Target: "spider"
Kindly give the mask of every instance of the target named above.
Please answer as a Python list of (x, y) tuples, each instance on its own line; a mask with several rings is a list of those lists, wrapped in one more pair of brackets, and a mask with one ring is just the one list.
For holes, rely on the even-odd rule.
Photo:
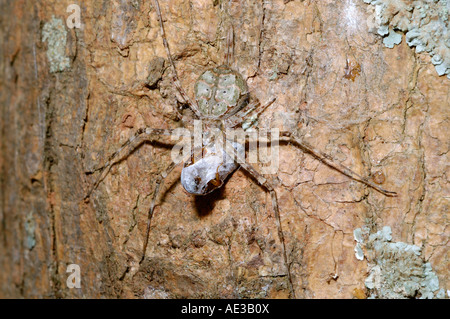
[[(181, 174), (181, 183), (186, 191), (196, 196), (201, 196), (209, 193), (221, 187), (228, 176), (240, 166), (246, 171), (270, 194), (278, 235), (281, 243), (282, 253), (290, 295), (295, 298), (289, 260), (287, 256), (283, 230), (281, 224), (279, 207), (276, 193), (272, 184), (245, 159), (245, 146), (230, 139), (229, 134), (230, 129), (249, 126), (249, 115), (258, 116), (275, 101), (274, 97), (266, 103), (261, 105), (258, 101), (250, 103), (249, 92), (246, 82), (241, 75), (230, 66), (233, 56), (233, 30), (230, 26), (226, 39), (227, 45), (223, 64), (207, 70), (201, 74), (195, 84), (195, 99), (191, 99), (186, 93), (180, 82), (165, 33), (162, 16), (158, 0), (153, 0), (159, 22), (161, 37), (173, 75), (173, 83), (185, 102), (193, 112), (196, 119), (201, 121), (202, 137), (199, 145), (194, 145), (194, 149), (187, 155), (183, 157), (184, 165)], [(99, 175), (85, 197), (87, 199), (105, 177), (112, 166), (128, 156), (138, 147), (145, 142), (154, 140), (159, 136), (171, 136), (175, 130), (171, 129), (159, 129), (146, 127), (140, 129), (109, 157), (107, 161), (100, 169)], [(364, 184), (387, 196), (397, 196), (395, 192), (385, 190), (341, 164), (336, 162), (329, 156), (317, 150), (305, 142), (298, 136), (288, 131), (281, 131), (275, 138), (292, 144), (348, 177)], [(168, 166), (156, 179), (155, 187), (148, 214), (146, 230), (141, 261), (144, 259), (149, 239), (151, 224), (157, 197), (166, 177), (180, 162), (172, 161)], [(178, 117), (185, 125), (192, 124), (192, 119), (185, 119), (178, 108), (174, 107)], [(274, 137), (268, 134), (268, 138)]]

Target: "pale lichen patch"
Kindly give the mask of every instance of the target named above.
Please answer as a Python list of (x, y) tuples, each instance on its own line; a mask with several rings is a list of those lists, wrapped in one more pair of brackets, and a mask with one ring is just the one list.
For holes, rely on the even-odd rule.
[(398, 31), (405, 32), (406, 42), (410, 47), (414, 47), (417, 53), (424, 52), (428, 52), (431, 57), (438, 75), (446, 75), (450, 80), (450, 50), (448, 18), (450, 9), (450, 2), (447, 0), (437, 0), (433, 1), (421, 0), (414, 1), (400, 0), (364, 0), (364, 2), (370, 4), (375, 7), (374, 13), (376, 32), (380, 35), (384, 37), (383, 43), (387, 48), (392, 48), (401, 42), (402, 36)]
[(51, 20), (45, 24), (42, 30), (42, 41), (47, 43), (47, 56), (50, 66), (50, 73), (60, 72), (64, 71), (70, 68), (71, 65), (69, 57), (66, 56), (67, 30), (66, 30), (62, 19), (56, 18), (53, 16)]
[(26, 244), (27, 248), (31, 250), (35, 247), (36, 243), (36, 238), (35, 233), (36, 223), (33, 214), (30, 212), (27, 216), (25, 223), (26, 240)]
[(444, 298), (445, 294), (443, 289), (439, 289), (439, 280), (430, 263), (425, 261), (421, 256), (421, 248), (415, 245), (411, 245), (403, 242), (391, 242), (392, 238), (392, 232), (390, 226), (385, 226), (380, 231), (370, 234), (369, 228), (365, 227), (354, 230), (354, 238), (357, 243), (355, 249), (356, 258), (362, 261), (363, 257), (367, 257), (369, 268), (369, 274), (364, 283), (370, 294), (370, 298), (393, 298), (397, 299), (410, 298)]

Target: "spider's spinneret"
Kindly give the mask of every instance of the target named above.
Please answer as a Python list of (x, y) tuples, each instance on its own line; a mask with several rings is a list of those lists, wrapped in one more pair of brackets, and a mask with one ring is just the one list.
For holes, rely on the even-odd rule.
[(248, 103), (249, 96), (247, 84), (240, 74), (226, 65), (223, 65), (216, 68), (210, 69), (204, 72), (198, 79), (195, 85), (195, 97), (202, 115), (207, 118), (219, 118), (226, 114), (230, 115), (235, 113), (244, 107), (246, 103)]

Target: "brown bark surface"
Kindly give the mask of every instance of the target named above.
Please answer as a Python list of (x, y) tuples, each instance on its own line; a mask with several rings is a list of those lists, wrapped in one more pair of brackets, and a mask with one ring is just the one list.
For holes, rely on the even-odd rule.
[[(282, 255), (269, 194), (241, 169), (235, 172), (220, 190), (199, 199), (185, 192), (179, 180), (180, 166), (167, 179), (154, 216), (146, 258), (140, 263), (148, 212), (157, 176), (170, 162), (170, 139), (145, 144), (114, 167), (87, 202), (82, 199), (96, 178), (98, 169), (139, 127), (170, 128), (181, 127), (172, 106), (182, 101), (173, 84), (152, 1), (80, 1), (82, 27), (71, 29), (66, 26), (67, 7), (75, 1), (2, 1), (0, 28), (0, 129), (0, 297), (149, 298), (211, 297), (218, 298), (284, 298), (289, 296)], [(449, 127), (449, 79), (437, 75), (428, 55), (416, 53), (404, 42), (390, 50), (382, 45), (380, 37), (367, 31), (367, 6), (361, 1), (266, 1), (160, 0), (167, 36), (182, 84), (192, 98), (194, 81), (204, 70), (222, 64), (227, 26), (232, 23), (235, 34), (235, 67), (247, 80), (252, 96), (264, 102), (275, 96), (278, 100), (259, 118), (259, 127), (291, 130), (336, 160), (364, 176), (375, 176), (382, 187), (400, 194), (392, 199), (344, 176), (291, 145), (281, 145), (279, 173), (266, 177), (275, 185), (296, 294), (300, 298), (365, 298), (368, 263), (355, 258), (353, 230), (367, 225), (373, 232), (390, 225), (393, 240), (421, 246), (421, 258), (431, 264), (439, 279), (440, 288), (448, 289)], [(66, 285), (68, 264), (79, 264), (81, 271), (81, 288), (70, 288)], [(357, 70), (345, 77), (347, 67)]]

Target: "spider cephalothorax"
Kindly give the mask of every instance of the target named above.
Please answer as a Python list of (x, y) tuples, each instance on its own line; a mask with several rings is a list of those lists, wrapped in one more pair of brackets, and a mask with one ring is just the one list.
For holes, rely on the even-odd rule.
[(195, 85), (195, 97), (198, 104), (201, 115), (207, 118), (219, 118), (231, 116), (241, 109), (248, 103), (249, 95), (247, 85), (245, 81), (239, 73), (233, 70), (228, 65), (221, 65), (221, 66), (207, 70), (199, 77)]

